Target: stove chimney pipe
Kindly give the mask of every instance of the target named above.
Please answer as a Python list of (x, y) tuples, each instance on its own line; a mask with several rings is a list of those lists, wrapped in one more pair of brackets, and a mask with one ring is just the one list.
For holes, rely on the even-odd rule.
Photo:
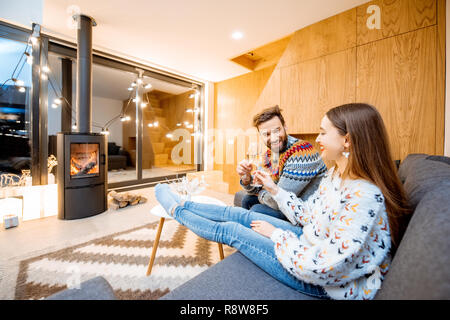
[(91, 17), (84, 15), (78, 15), (77, 48), (77, 68), (76, 91), (76, 107), (77, 129), (79, 133), (92, 133), (92, 27), (97, 25), (96, 24), (95, 20)]

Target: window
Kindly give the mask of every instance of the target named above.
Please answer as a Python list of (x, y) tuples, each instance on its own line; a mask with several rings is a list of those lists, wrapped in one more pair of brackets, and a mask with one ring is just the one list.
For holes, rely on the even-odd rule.
[(28, 62), (32, 62), (24, 53), (31, 56), (31, 48), (27, 43), (0, 37), (0, 107), (0, 174), (9, 174), (13, 182), (17, 182), (22, 179), (31, 174), (30, 136), (29, 116), (31, 85), (31, 67)]

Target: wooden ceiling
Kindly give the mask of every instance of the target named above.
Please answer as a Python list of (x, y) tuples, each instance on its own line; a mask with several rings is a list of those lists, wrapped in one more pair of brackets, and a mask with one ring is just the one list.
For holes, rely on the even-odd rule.
[(252, 71), (259, 70), (277, 64), (279, 60), (286, 48), (290, 40), (292, 35), (288, 36), (270, 43), (240, 55), (231, 59), (230, 60)]

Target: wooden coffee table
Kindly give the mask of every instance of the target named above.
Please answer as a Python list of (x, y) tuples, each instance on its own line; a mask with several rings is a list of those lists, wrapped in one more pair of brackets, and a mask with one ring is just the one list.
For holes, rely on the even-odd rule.
[[(149, 262), (146, 275), (149, 276), (151, 273), (157, 250), (159, 243), (160, 238), (164, 223), (166, 219), (173, 219), (173, 217), (169, 215), (161, 205), (158, 205), (151, 209), (150, 213), (161, 218), (159, 222), (156, 237), (153, 246), (152, 251)], [(224, 202), (214, 198), (206, 196), (198, 196), (192, 196), (191, 201), (208, 204), (213, 204), (221, 206), (227, 206)], [(221, 243), (218, 243), (219, 253), (221, 261), (224, 259), (223, 247)]]

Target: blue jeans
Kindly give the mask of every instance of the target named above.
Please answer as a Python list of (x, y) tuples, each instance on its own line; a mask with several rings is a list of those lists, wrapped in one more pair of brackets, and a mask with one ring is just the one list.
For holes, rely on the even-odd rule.
[(186, 201), (183, 206), (177, 206), (174, 212), (174, 218), (181, 224), (185, 226), (199, 236), (208, 240), (225, 244), (235, 248), (266, 272), (284, 284), (302, 293), (319, 298), (325, 299), (329, 298), (324, 289), (320, 286), (313, 285), (302, 281), (293, 276), (281, 265), (276, 256), (274, 249), (274, 244), (272, 240), (252, 230), (250, 224), (253, 220), (262, 220), (268, 222), (277, 228), (291, 231), (299, 236), (302, 234), (302, 228), (298, 226), (294, 226), (290, 222), (278, 219), (267, 215), (237, 207), (229, 207), (198, 203)]
[(281, 211), (277, 210), (275, 210), (266, 205), (260, 203), (257, 196), (253, 195), (245, 195), (242, 200), (242, 206), (243, 208), (254, 212), (263, 213), (279, 219), (287, 220), (287, 219)]

